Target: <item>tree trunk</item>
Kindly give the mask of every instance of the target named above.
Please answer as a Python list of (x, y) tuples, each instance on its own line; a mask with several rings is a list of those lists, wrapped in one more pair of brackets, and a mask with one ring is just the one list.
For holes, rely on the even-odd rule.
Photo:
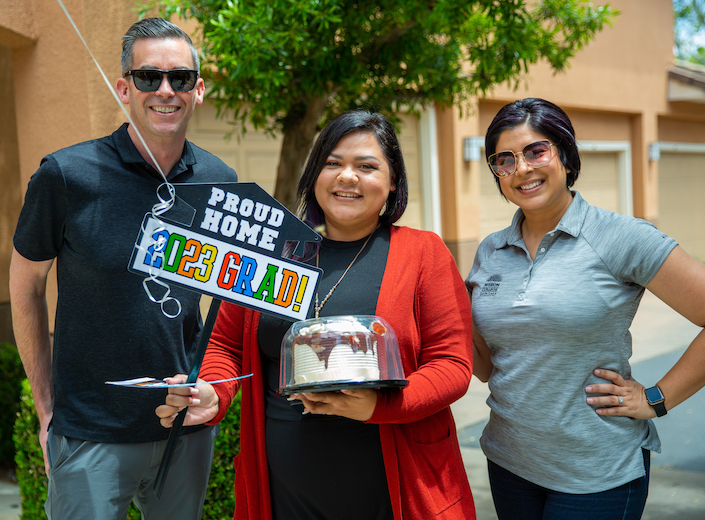
[(319, 122), (331, 94), (326, 94), (312, 99), (298, 115), (290, 113), (285, 120), (283, 131), (283, 139), (280, 156), (280, 160), (277, 171), (277, 179), (274, 197), (293, 212), (295, 212), (296, 192), (299, 176), (303, 168), (317, 132)]

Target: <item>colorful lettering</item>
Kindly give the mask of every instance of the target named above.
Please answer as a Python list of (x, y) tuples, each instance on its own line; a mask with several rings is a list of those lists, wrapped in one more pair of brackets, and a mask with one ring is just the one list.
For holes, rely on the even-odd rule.
[(169, 232), (163, 229), (153, 232), (152, 238), (155, 242), (149, 246), (145, 255), (144, 264), (156, 267), (157, 268), (161, 268), (162, 262), (162, 257), (158, 253), (163, 252), (169, 238)]
[(199, 268), (198, 272), (193, 275), (196, 280), (206, 283), (209, 280), (213, 269), (213, 265), (217, 255), (218, 251), (216, 247), (206, 243), (202, 248), (202, 253), (209, 255), (202, 259), (203, 267)]
[(295, 300), (295, 303), (292, 308), (294, 312), (299, 312), (303, 299), (309, 278), (308, 276), (302, 275), (302, 279), (297, 292)]
[(241, 261), (241, 258), (239, 254), (232, 252), (228, 252), (225, 256), (220, 272), (218, 280), (218, 286), (226, 290), (230, 290), (233, 286), (236, 279), (237, 271), (236, 266), (240, 265)]
[[(185, 247), (186, 239), (184, 236), (173, 232), (170, 236), (165, 249), (165, 262), (164, 269), (173, 273), (178, 269), (179, 263)], [(174, 249), (174, 244), (178, 245)]]
[(276, 279), (276, 275), (278, 270), (278, 266), (270, 264), (267, 265), (267, 270), (257, 291), (253, 296), (255, 299), (262, 300), (265, 292), (268, 294), (264, 301), (270, 303), (274, 303), (274, 296)]
[(298, 280), (298, 274), (295, 272), (287, 269), (283, 269), (282, 274), (282, 280), (277, 297), (274, 302), (277, 305), (283, 307), (288, 307), (292, 300)]
[(186, 243), (184, 249), (186, 254), (181, 256), (181, 260), (179, 263), (179, 267), (176, 272), (177, 274), (191, 278), (193, 278), (195, 266), (201, 253), (201, 243), (193, 239), (189, 239)]
[(233, 291), (239, 294), (252, 297), (254, 293), (252, 289), (252, 280), (256, 274), (257, 266), (256, 260), (245, 256), (241, 257), (242, 265), (239, 271), (238, 277)]

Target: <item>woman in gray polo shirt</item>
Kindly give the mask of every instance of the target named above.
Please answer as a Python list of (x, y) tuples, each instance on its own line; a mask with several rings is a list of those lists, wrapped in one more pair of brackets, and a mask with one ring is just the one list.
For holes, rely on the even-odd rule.
[(705, 266), (687, 255), (674, 241), (647, 222), (591, 206), (571, 189), (581, 169), (573, 126), (563, 110), (548, 101), (532, 98), (510, 103), (501, 109), (487, 130), (486, 156), (502, 196), (519, 207), (510, 226), (487, 237), (481, 244), (466, 283), (471, 294), (474, 324), (474, 372), (482, 381), (489, 381), (491, 417), (480, 441), (488, 460), (494, 502), (500, 519), (556, 519), (589, 520), (640, 519), (647, 496), (650, 450), (660, 451), (660, 441), (651, 420), (694, 394), (705, 381), (705, 332), (697, 336), (679, 363), (654, 387), (646, 389), (630, 377), (631, 336), (628, 331), (645, 287), (697, 325), (705, 326)]

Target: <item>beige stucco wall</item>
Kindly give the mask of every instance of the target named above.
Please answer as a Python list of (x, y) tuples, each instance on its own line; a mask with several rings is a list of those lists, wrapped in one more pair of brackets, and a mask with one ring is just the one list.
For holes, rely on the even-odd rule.
[(36, 38), (37, 34), (34, 22), (34, 1), (0, 0), (0, 13), (2, 13), (0, 20), (0, 41), (5, 47), (14, 48), (24, 46), (31, 43)]
[[(103, 81), (82, 43), (57, 2), (42, 0), (26, 0), (22, 4), (33, 5), (33, 9), (17, 14), (32, 18), (35, 35), (39, 35), (35, 43), (13, 49), (15, 102), (18, 118), (17, 130), (22, 181), (25, 185), (43, 156), (59, 148), (112, 132), (123, 119), (122, 113)], [(100, 1), (67, 0), (65, 4), (80, 31), (113, 85), (120, 74), (121, 35), (137, 18), (132, 9), (132, 0)], [(12, 0), (0, 0), (0, 10), (4, 10), (4, 5)]]
[[(478, 112), (460, 122), (448, 117), (439, 119), (439, 141), (443, 143), (443, 153), (453, 154), (453, 159), (446, 159), (440, 171), (454, 179), (445, 179), (442, 184), (450, 190), (453, 185), (461, 186), (473, 166), (460, 162), (462, 138), (473, 135), (483, 136), (487, 127), (499, 108), (509, 102), (526, 97), (539, 97), (550, 100), (565, 109), (573, 121), (578, 140), (629, 141), (631, 145), (633, 204), (635, 216), (658, 222), (658, 163), (648, 161), (648, 144), (659, 140), (659, 121), (666, 115), (674, 115), (678, 120), (687, 113), (687, 107), (679, 113), (668, 101), (668, 69), (673, 66), (672, 38), (673, 8), (670, 0), (611, 0), (610, 5), (621, 12), (611, 27), (607, 27), (576, 55), (564, 72), (553, 73), (547, 63), (540, 63), (530, 68), (528, 77), (521, 81), (518, 87), (503, 85), (497, 87), (478, 103)], [(458, 261), (462, 269), (470, 264), (482, 228), (473, 222), (459, 222), (460, 219), (472, 219), (473, 211), (461, 215), (455, 209), (471, 207), (477, 203), (479, 196), (473, 189), (466, 192), (456, 192), (455, 201), (451, 198), (454, 208), (444, 208), (444, 238), (451, 242), (451, 249), (462, 254)]]
[[(102, 136), (113, 131), (124, 119), (122, 112), (104, 83), (86, 50), (58, 3), (53, 0), (0, 0), (0, 94), (4, 102), (0, 105), (0, 116), (5, 123), (0, 130), (0, 176), (4, 188), (0, 197), (0, 329), (0, 341), (11, 340), (9, 305), (8, 272), (14, 228), (28, 181), (44, 155), (83, 140)], [(110, 81), (113, 85), (120, 74), (121, 36), (137, 18), (133, 0), (64, 0), (65, 5)], [(49, 288), (50, 313), (53, 317), (56, 288), (52, 273)]]
[(531, 77), (527, 82), (526, 86), (514, 91), (505, 86), (495, 89), (492, 98), (511, 100), (530, 95), (547, 98), (561, 106), (590, 109), (598, 107), (604, 110), (640, 113), (646, 111), (661, 111), (666, 109), (667, 71), (673, 62), (672, 41), (673, 8), (671, 0), (610, 0), (610, 5), (621, 12), (611, 27), (607, 27), (579, 52), (566, 71), (554, 75), (546, 64), (539, 64), (530, 70)]
[[(58, 2), (46, 0), (0, 0), (0, 12), (11, 15), (0, 18), (0, 44), (11, 51), (14, 104), (16, 114), (16, 136), (20, 178), (23, 189), (43, 156), (62, 147), (112, 132), (124, 117)], [(112, 85), (120, 75), (121, 35), (137, 18), (133, 10), (133, 0), (65, 0), (65, 5)], [(3, 172), (3, 179), (9, 175)]]
[(659, 140), (669, 142), (702, 143), (705, 139), (705, 105), (702, 107), (703, 113), (700, 120), (688, 120), (681, 118), (677, 119), (670, 117), (663, 117), (659, 119)]
[(15, 112), (12, 79), (12, 63), (10, 50), (5, 47), (0, 47), (0, 100), (0, 119), (3, 123), (0, 127), (0, 172), (2, 187), (0, 193), (0, 342), (12, 341), (10, 322), (9, 295), (8, 281), (9, 277), (9, 263), (12, 250), (12, 238), (16, 221), (21, 205), (20, 199), (22, 191), (19, 172), (19, 161), (17, 144)]

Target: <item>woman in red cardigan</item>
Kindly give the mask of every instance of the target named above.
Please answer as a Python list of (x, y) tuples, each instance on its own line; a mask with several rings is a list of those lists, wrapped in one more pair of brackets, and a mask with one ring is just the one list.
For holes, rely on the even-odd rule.
[[(185, 424), (216, 423), (222, 419), (237, 391), (242, 387), (240, 454), (235, 459), (236, 519), (314, 520), (319, 519), (475, 519), (474, 504), (460, 451), (450, 405), (466, 392), (472, 373), (470, 300), (451, 254), (437, 234), (391, 225), (401, 217), (407, 202), (406, 171), (393, 125), (383, 115), (353, 110), (338, 117), (325, 128), (314, 145), (298, 187), (300, 214), (313, 227), (324, 226), (324, 241), (309, 253), (306, 262), (323, 268), (315, 305), (316, 316), (375, 315), (384, 318), (397, 334), (407, 386), (403, 388), (358, 389), (300, 394), (287, 399), (278, 395), (280, 344), (291, 322), (228, 303), (222, 304), (200, 373), (201, 380), (212, 381), (252, 373), (253, 377), (232, 383), (171, 388), (165, 404), (156, 409), (163, 425), (170, 428), (177, 411), (188, 405)], [(186, 376), (177, 376), (169, 382), (183, 382)]]

